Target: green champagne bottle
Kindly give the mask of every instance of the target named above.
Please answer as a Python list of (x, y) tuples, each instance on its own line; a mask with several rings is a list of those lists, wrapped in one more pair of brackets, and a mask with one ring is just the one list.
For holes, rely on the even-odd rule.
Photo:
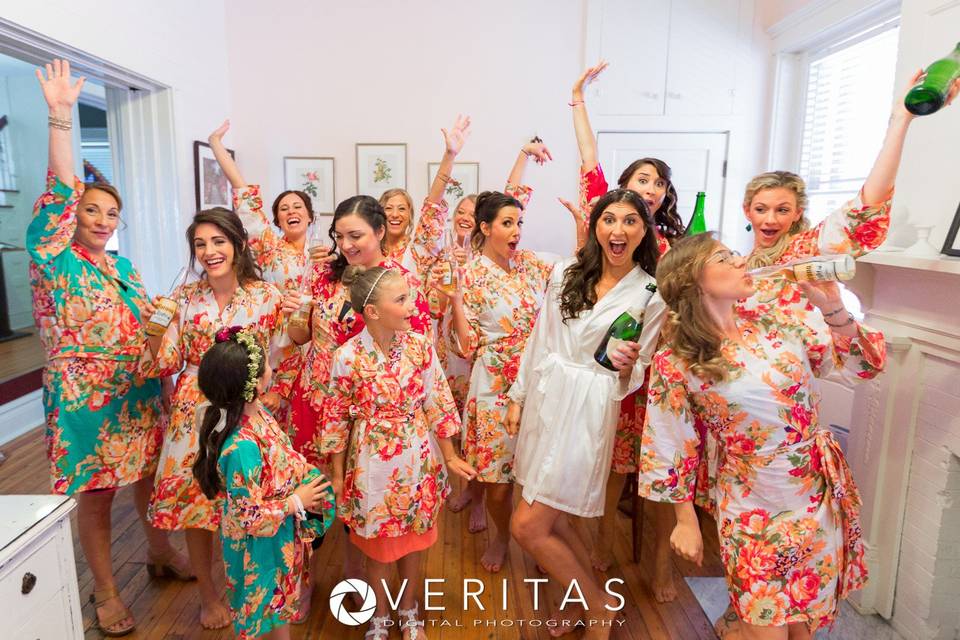
[(932, 114), (943, 106), (952, 85), (960, 75), (960, 42), (949, 55), (934, 62), (926, 68), (924, 78), (909, 90), (904, 100), (905, 106), (909, 112), (919, 116)]
[(656, 285), (650, 282), (645, 288), (651, 294), (644, 297), (643, 302), (630, 308), (619, 316), (611, 325), (604, 338), (595, 352), (594, 357), (595, 361), (608, 370), (617, 371), (608, 355), (608, 351), (614, 351), (622, 342), (636, 341), (642, 332), (644, 315), (645, 310), (650, 298), (656, 291)]
[(705, 192), (698, 192), (694, 212), (685, 232), (686, 236), (696, 235), (707, 231), (704, 211), (705, 203)]

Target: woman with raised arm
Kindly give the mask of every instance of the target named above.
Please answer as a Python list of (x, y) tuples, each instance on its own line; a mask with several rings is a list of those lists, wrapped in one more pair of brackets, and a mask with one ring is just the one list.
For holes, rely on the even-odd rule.
[(522, 213), (533, 189), (520, 183), (529, 157), (533, 156), (541, 164), (553, 158), (542, 142), (530, 142), (522, 148), (511, 172), (505, 192), (485, 192), (478, 195), (475, 213), (477, 224), (472, 236), (474, 257), (462, 270), (456, 294), (451, 298), (453, 338), (451, 346), (463, 357), (473, 362), (464, 418), (463, 456), (478, 473), (477, 480), (485, 495), (486, 508), (496, 527), (480, 562), (487, 571), (498, 572), (502, 567), (510, 540), (509, 523), (512, 511), (513, 453), (516, 439), (507, 432), (504, 423), (508, 391), (517, 374), (519, 359), (539, 311), (553, 261), (546, 260), (530, 250), (518, 249)]
[[(613, 453), (612, 471), (608, 480), (604, 515), (599, 521), (592, 554), (592, 564), (597, 569), (605, 572), (613, 561), (612, 544), (617, 508), (627, 475), (636, 473), (639, 465), (641, 437), (647, 400), (645, 384), (622, 400)], [(677, 194), (671, 180), (671, 168), (658, 158), (641, 158), (631, 163), (622, 173), (618, 181), (619, 188), (632, 190), (643, 199), (652, 216), (660, 254), (666, 253), (671, 243), (683, 235), (684, 227), (676, 208)], [(596, 140), (590, 124), (585, 103), (584, 89), (607, 68), (608, 63), (601, 62), (584, 71), (574, 84), (570, 103), (581, 162), (578, 208), (583, 211), (589, 210), (590, 203), (607, 192), (608, 186), (598, 159)], [(672, 601), (677, 594), (673, 579), (672, 556), (669, 546), (669, 535), (673, 525), (673, 510), (656, 505), (649, 505), (657, 511), (655, 522), (655, 557), (652, 590), (658, 603)], [(563, 202), (569, 209), (576, 210), (572, 204)]]
[(716, 521), (731, 604), (740, 622), (735, 632), (738, 638), (780, 640), (808, 638), (835, 619), (841, 600), (865, 583), (866, 569), (859, 517), (860, 499), (841, 450), (830, 430), (818, 425), (818, 397), (812, 380), (840, 367), (859, 380), (875, 377), (885, 365), (884, 335), (862, 326), (844, 308), (837, 284), (803, 288), (809, 302), (823, 313), (841, 310), (829, 322), (829, 332), (817, 332), (788, 309), (777, 304), (748, 306), (738, 302), (756, 293), (744, 259), (704, 233), (677, 241), (660, 262), (656, 273), (660, 292), (670, 311), (664, 330), (666, 347), (654, 356), (640, 482), (640, 495), (675, 505), (677, 523), (670, 540), (678, 554), (700, 565), (704, 549), (692, 499), (703, 484), (697, 479), (703, 427), (719, 442), (715, 482), (710, 488), (717, 506)]
[(445, 143), (445, 151), (436, 175), (431, 183), (430, 188), (421, 208), (415, 231), (413, 221), (413, 200), (405, 189), (389, 189), (380, 196), (379, 203), (383, 207), (387, 222), (384, 250), (385, 256), (400, 264), (406, 269), (415, 273), (422, 283), (426, 278), (427, 270), (441, 252), (441, 245), (448, 209), (444, 196), (447, 185), (450, 181), (454, 162), (469, 135), (470, 117), (458, 115), (451, 130), (441, 129)]
[(75, 176), (71, 131), (73, 110), (85, 78), (71, 84), (69, 61), (56, 59), (36, 74), (49, 109), (49, 160), (46, 192), (37, 200), (27, 234), (34, 318), (47, 359), (42, 378), (47, 447), (54, 493), (73, 495), (78, 503), (78, 537), (92, 575), (96, 623), (107, 637), (123, 636), (135, 630), (135, 619), (120, 599), (111, 563), (111, 507), (117, 488), (132, 485), (134, 500), (148, 543), (148, 569), (153, 576), (193, 579), (186, 561), (169, 544), (166, 533), (150, 525), (146, 514), (163, 436), (161, 384), (138, 374), (137, 364), (144, 347), (143, 321), (153, 311), (139, 273), (127, 258), (108, 254), (106, 247), (121, 220), (122, 201), (115, 187), (104, 183), (85, 184)]
[[(522, 356), (516, 380), (510, 388), (506, 422), (507, 432), (518, 436), (514, 461), (516, 481), (522, 488), (522, 499), (512, 517), (511, 533), (559, 585), (577, 581), (590, 610), (582, 616), (588, 620), (608, 620), (613, 614), (603, 609), (609, 598), (595, 579), (590, 557), (568, 522), (566, 514), (584, 517), (602, 516), (621, 399), (641, 385), (657, 343), (665, 308), (656, 291), (655, 270), (659, 254), (651, 218), (642, 199), (635, 192), (620, 189), (604, 194), (594, 206), (589, 222), (587, 243), (574, 257), (558, 263), (552, 271), (545, 301)], [(612, 325), (625, 311), (643, 324), (638, 341), (625, 341), (617, 347), (613, 339), (606, 343), (607, 369), (596, 362), (594, 355)], [(606, 637), (610, 629), (588, 624), (588, 637)], [(551, 628), (553, 636), (573, 628), (568, 625)], [(572, 608), (564, 612), (570, 621), (575, 615)]]
[(201, 607), (199, 624), (206, 629), (222, 628), (230, 624), (229, 611), (221, 600), (212, 577), (213, 535), (220, 527), (222, 500), (206, 498), (191, 470), (198, 452), (198, 408), (205, 399), (198, 385), (198, 367), (205, 352), (214, 344), (217, 332), (225, 326), (240, 326), (267, 347), (271, 367), (291, 356), (293, 348), (283, 329), (286, 323), (281, 311), (282, 297), (274, 285), (263, 281), (249, 247), (246, 232), (236, 212), (218, 207), (196, 213), (186, 232), (192, 268), (198, 262), (202, 268), (202, 279), (180, 286), (172, 297), (178, 302), (178, 310), (163, 335), (150, 337), (141, 365), (146, 376), (179, 375), (173, 395), (171, 416), (165, 436), (150, 511), (154, 525), (169, 530), (184, 530), (190, 560), (197, 575)]

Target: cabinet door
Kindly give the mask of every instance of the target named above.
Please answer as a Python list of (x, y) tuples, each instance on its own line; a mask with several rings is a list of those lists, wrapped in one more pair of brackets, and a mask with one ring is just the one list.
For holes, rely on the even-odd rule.
[(659, 115), (663, 114), (669, 33), (670, 2), (666, 0), (593, 0), (589, 2), (587, 64), (591, 65), (602, 59), (610, 61), (610, 67), (599, 81), (587, 89), (591, 112), (602, 115)]
[[(746, 33), (741, 35), (741, 0), (672, 0), (670, 23), (669, 59), (666, 80), (666, 103), (665, 112), (669, 115), (729, 115), (733, 109), (741, 37), (749, 39), (749, 20)], [(745, 0), (742, 10), (749, 11), (753, 4)]]

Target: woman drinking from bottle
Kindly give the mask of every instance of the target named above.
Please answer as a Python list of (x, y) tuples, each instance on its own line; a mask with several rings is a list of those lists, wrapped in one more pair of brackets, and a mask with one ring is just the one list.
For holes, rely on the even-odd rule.
[[(774, 304), (749, 308), (737, 302), (756, 292), (744, 259), (704, 233), (679, 240), (660, 261), (656, 274), (660, 292), (670, 311), (663, 330), (666, 347), (654, 355), (640, 481), (641, 496), (675, 505), (677, 523), (670, 544), (684, 558), (701, 564), (703, 544), (692, 499), (703, 484), (695, 477), (701, 461), (701, 423), (720, 444), (713, 492), (721, 554), (740, 638), (780, 640), (806, 638), (835, 619), (841, 600), (865, 583), (866, 569), (859, 517), (860, 499), (841, 450), (829, 429), (820, 427), (814, 379), (840, 367), (859, 380), (874, 378), (885, 365), (884, 335), (859, 325), (847, 311), (824, 332), (816, 331), (785, 307)], [(844, 307), (837, 284), (829, 282), (819, 286), (803, 285), (807, 300), (822, 312)]]
[(73, 174), (72, 113), (85, 78), (71, 84), (69, 61), (56, 59), (36, 74), (49, 110), (49, 158), (46, 192), (38, 198), (26, 236), (33, 301), (33, 315), (44, 350), (43, 391), (47, 449), (54, 493), (74, 496), (78, 504), (78, 537), (92, 575), (95, 623), (106, 636), (125, 636), (133, 631), (137, 622), (121, 600), (113, 574), (111, 559), (111, 508), (116, 491), (123, 486), (133, 486), (134, 500), (147, 540), (149, 574), (187, 580), (193, 577), (185, 560), (169, 544), (166, 533), (150, 525), (146, 513), (163, 436), (160, 382), (139, 375), (137, 364), (145, 348), (143, 325), (152, 310), (139, 273), (127, 258), (108, 254), (106, 246), (120, 224), (122, 204), (116, 188), (104, 183), (85, 184)]
[[(506, 422), (507, 433), (518, 435), (513, 468), (523, 499), (512, 516), (511, 531), (516, 540), (559, 585), (577, 580), (589, 607), (587, 619), (605, 619), (607, 597), (593, 575), (590, 557), (567, 520), (566, 514), (590, 518), (602, 516), (621, 399), (641, 386), (657, 341), (665, 307), (656, 292), (655, 270), (659, 254), (650, 216), (643, 200), (631, 190), (617, 189), (599, 198), (590, 216), (588, 239), (575, 256), (554, 266), (547, 289), (547, 295), (521, 359), (516, 380), (510, 388)], [(636, 339), (616, 339), (607, 333), (624, 312), (643, 327)], [(595, 360), (599, 345), (605, 347), (606, 368)]]

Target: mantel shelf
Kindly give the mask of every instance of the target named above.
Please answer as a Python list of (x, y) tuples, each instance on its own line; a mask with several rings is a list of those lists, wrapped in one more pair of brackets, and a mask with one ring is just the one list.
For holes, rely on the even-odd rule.
[(902, 252), (882, 251), (874, 251), (858, 259), (858, 262), (887, 267), (903, 268), (924, 271), (928, 271), (960, 275), (960, 258), (941, 255), (937, 256), (923, 256), (907, 255)]

